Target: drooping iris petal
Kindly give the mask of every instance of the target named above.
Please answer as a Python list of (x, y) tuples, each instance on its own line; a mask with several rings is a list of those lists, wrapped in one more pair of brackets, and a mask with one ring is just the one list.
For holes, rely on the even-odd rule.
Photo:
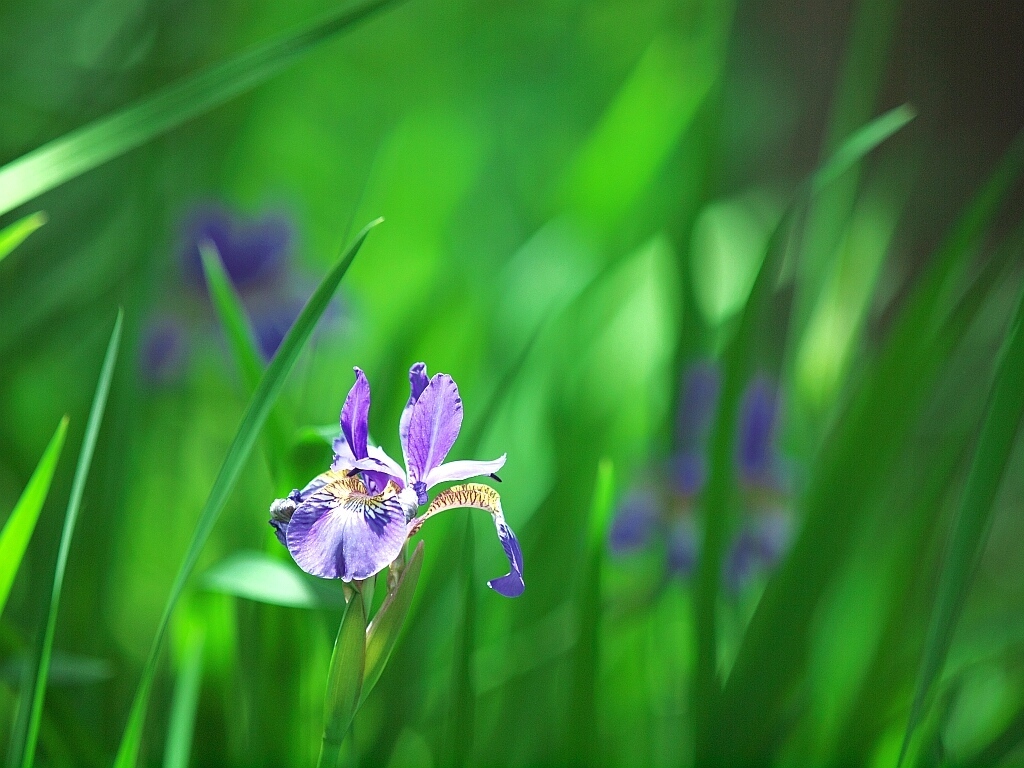
[(660, 523), (658, 500), (651, 491), (638, 491), (628, 494), (620, 505), (610, 528), (608, 544), (613, 555), (626, 554), (643, 548), (650, 544)]
[(491, 487), (480, 484), (466, 484), (453, 487), (441, 493), (433, 500), (425, 513), (409, 523), (408, 536), (414, 535), (426, 520), (438, 513), (457, 508), (472, 508), (485, 510), (491, 514), (500, 541), (509, 563), (510, 572), (504, 576), (489, 581), (487, 585), (505, 597), (518, 597), (524, 590), (522, 553), (518, 541), (504, 519), (499, 494)]
[(445, 463), (431, 470), (423, 480), (428, 489), (439, 483), (464, 480), (469, 478), (486, 476), (496, 473), (505, 465), (507, 453), (497, 459), (488, 461), (462, 460)]
[(677, 445), (682, 452), (702, 452), (715, 415), (720, 385), (719, 371), (711, 361), (700, 361), (692, 364), (684, 375), (677, 419)]
[(739, 426), (737, 460), (742, 482), (769, 486), (773, 484), (777, 463), (775, 436), (779, 410), (778, 396), (776, 390), (764, 376), (758, 376), (749, 384), (742, 401)]
[(359, 477), (332, 471), (322, 475), (327, 482), (310, 494), (296, 507), (286, 530), (287, 547), (298, 565), (306, 572), (322, 578), (340, 578), (345, 581), (369, 578), (390, 564), (399, 554), (406, 540), (406, 515), (398, 496), (398, 489), (390, 484), (381, 495), (369, 495)]
[(463, 417), (463, 409), (457, 386), (450, 375), (436, 374), (413, 404), (406, 433), (403, 437), (402, 442), (409, 483), (415, 487), (418, 482), (424, 482), (429, 472), (443, 463), (446, 456), (459, 434)]

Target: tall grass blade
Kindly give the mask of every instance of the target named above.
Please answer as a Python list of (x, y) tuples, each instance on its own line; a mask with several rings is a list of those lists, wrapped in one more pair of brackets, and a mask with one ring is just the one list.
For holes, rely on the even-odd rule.
[(0, 533), (0, 614), (2, 614), (27, 547), (48, 494), (51, 482), (61, 454), (66, 435), (69, 420), (66, 415), (61, 420), (12, 512)]
[(1022, 290), (1009, 334), (1005, 340), (971, 469), (948, 545), (930, 622), (915, 693), (901, 752), (901, 762), (924, 712), (925, 704), (934, 683), (941, 671), (984, 543), (991, 524), (993, 506), (1024, 412), (1024, 290)]
[(304, 574), (295, 566), (258, 551), (237, 552), (214, 566), (202, 576), (202, 584), (207, 590), (267, 604), (308, 609), (339, 608), (344, 602), (342, 592), (333, 590), (326, 582), (316, 581)]
[(586, 555), (580, 576), (576, 601), (579, 613), (579, 631), (574, 662), (572, 696), (570, 702), (572, 712), (568, 722), (573, 724), (572, 733), (565, 743), (569, 749), (567, 762), (585, 765), (595, 765), (600, 763), (597, 734), (597, 681), (600, 658), (601, 598), (601, 576), (607, 544), (607, 532), (615, 504), (614, 465), (605, 457), (598, 464), (588, 523)]
[(45, 213), (40, 211), (24, 217), (0, 230), (0, 262), (32, 233), (46, 223), (47, 217)]
[(357, 709), (363, 680), (366, 651), (366, 620), (365, 605), (362, 595), (357, 592), (350, 600), (341, 623), (332, 655), (325, 700), (323, 740), (317, 768), (334, 768), (337, 764), (341, 748)]
[(315, 291), (286, 335), (251, 399), (198, 520), (191, 542), (171, 588), (145, 665), (115, 762), (115, 768), (134, 768), (140, 747), (149, 697), (155, 676), (163, 640), (171, 615), (206, 542), (249, 456), (287, 376), (370, 230), (381, 222), (379, 218), (363, 229)]
[(910, 105), (901, 105), (885, 113), (862, 127), (847, 138), (815, 174), (812, 182), (813, 192), (819, 192), (832, 183), (858, 163), (877, 146), (900, 130), (915, 118), (916, 112)]
[(197, 74), (185, 78), (121, 110), (75, 130), (38, 148), (0, 168), (0, 215), (69, 180), (123, 154), (259, 85), (291, 64), (313, 47), (390, 4), (394, 0), (372, 0), (358, 5), (336, 10), (319, 21), (284, 35)]
[(364, 676), (359, 704), (363, 703), (381, 676), (395, 646), (411, 606), (422, 567), (424, 546), (422, 541), (417, 544), (412, 556), (404, 568), (394, 591), (385, 600), (367, 629), (365, 667)]
[(190, 628), (181, 660), (172, 701), (168, 733), (164, 756), (163, 768), (188, 768), (191, 753), (202, 680), (205, 630), (199, 625)]
[(92, 403), (74, 476), (59, 548), (45, 630), (42, 641), (31, 702), (30, 714), (23, 752), (22, 768), (31, 768), (34, 761), (51, 659), (52, 649), (64, 576), (83, 495), (103, 417), (119, 350), (123, 321), (123, 310), (119, 310), (109, 342)]

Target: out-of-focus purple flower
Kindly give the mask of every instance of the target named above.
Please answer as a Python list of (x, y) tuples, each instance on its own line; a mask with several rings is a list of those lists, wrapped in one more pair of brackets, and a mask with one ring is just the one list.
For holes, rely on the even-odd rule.
[(649, 545), (655, 536), (656, 530), (660, 524), (660, 503), (652, 490), (630, 492), (619, 505), (609, 533), (609, 547), (614, 554), (624, 554), (641, 549)]
[(262, 355), (267, 360), (273, 357), (288, 332), (301, 311), (303, 305), (301, 301), (295, 299), (283, 301), (268, 308), (252, 312), (253, 329)]
[(397, 559), (409, 537), (415, 534), (426, 520), (441, 512), (460, 507), (478, 508), (490, 512), (511, 572), (487, 584), (505, 597), (517, 597), (524, 591), (522, 551), (516, 537), (506, 523), (497, 492), (489, 486), (476, 483), (455, 486), (439, 494), (422, 514), (417, 514), (428, 501), (427, 491), (436, 484), (494, 475), (505, 464), (505, 455), (491, 461), (444, 461), (461, 429), (464, 408), (453, 378), (443, 373), (428, 379), (425, 365), (419, 362), (410, 369), (411, 394), (400, 420), (399, 429), (405, 468), (368, 441), (369, 384), (359, 367), (355, 369), (356, 380), (346, 399), (340, 415), (341, 434), (334, 442), (335, 456), (331, 469), (313, 479), (306, 487), (272, 503), (270, 523), (301, 569), (313, 575), (347, 581), (368, 579)]
[(714, 419), (720, 388), (720, 377), (717, 367), (710, 361), (698, 361), (688, 368), (683, 378), (677, 421), (677, 449), (680, 453), (698, 456), (703, 452), (710, 429)]
[(215, 246), (224, 264), (225, 270), (236, 288), (241, 292), (278, 283), (285, 278), (290, 259), (293, 236), (291, 225), (283, 215), (268, 214), (248, 223), (219, 205), (211, 203), (196, 207), (186, 219), (182, 251), (183, 270), (187, 281), (195, 286), (205, 288), (200, 248), (207, 241)]
[(777, 391), (764, 376), (756, 376), (747, 388), (741, 405), (737, 460), (741, 480), (744, 484), (774, 487), (778, 479), (779, 459), (775, 442), (777, 425), (779, 420), (779, 401)]
[(141, 339), (139, 358), (140, 374), (145, 381), (154, 385), (167, 385), (180, 379), (184, 371), (188, 353), (185, 328), (174, 317), (164, 316), (153, 320), (144, 330)]

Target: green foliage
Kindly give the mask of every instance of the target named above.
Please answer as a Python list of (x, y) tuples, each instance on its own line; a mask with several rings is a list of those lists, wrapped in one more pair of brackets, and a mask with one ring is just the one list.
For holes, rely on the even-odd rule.
[(68, 418), (64, 417), (59, 424), (28, 483), (0, 533), (0, 614), (2, 614), (18, 571), (47, 496), (62, 449), (68, 426)]
[(325, 697), (324, 732), (318, 768), (335, 768), (342, 746), (357, 709), (363, 680), (366, 651), (366, 615), (362, 595), (357, 591), (350, 600), (339, 628), (332, 655)]
[(45, 213), (39, 212), (24, 217), (0, 230), (0, 262), (33, 232), (46, 223), (47, 218)]

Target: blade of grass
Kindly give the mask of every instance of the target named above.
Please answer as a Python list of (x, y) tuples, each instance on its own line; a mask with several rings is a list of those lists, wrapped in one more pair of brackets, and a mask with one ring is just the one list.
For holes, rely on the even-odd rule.
[(1024, 166), (1024, 130), (956, 222), (900, 312), (892, 330), (823, 446), (816, 471), (802, 500), (804, 522), (787, 560), (770, 580), (744, 636), (725, 690), (719, 727), (739, 736), (726, 743), (716, 740), (725, 761), (756, 761), (768, 747), (783, 716), (782, 705), (807, 656), (807, 638), (819, 599), (844, 562), (853, 525), (889, 474), (894, 460), (907, 438), (928, 391), (977, 310), (978, 302), (967, 308), (963, 302), (950, 318), (944, 299), (966, 267), (967, 260)]
[(164, 768), (188, 768), (191, 753), (202, 680), (205, 631), (199, 624), (190, 628), (181, 659), (172, 702), (168, 733), (164, 756)]
[(733, 487), (736, 423), (742, 391), (751, 374), (752, 351), (756, 342), (758, 329), (770, 303), (788, 247), (793, 220), (802, 213), (811, 197), (906, 124), (913, 114), (898, 108), (877, 118), (853, 134), (822, 167), (803, 183), (769, 239), (765, 255), (739, 322), (739, 326), (724, 355), (722, 385), (710, 446), (710, 472), (705, 495), (705, 529), (695, 593), (695, 625), (697, 654), (694, 693), (698, 763), (708, 758), (717, 747), (712, 725), (718, 716), (721, 682), (718, 678), (718, 637), (716, 616), (721, 574), (729, 530), (728, 509)]
[(339, 608), (344, 602), (342, 592), (329, 588), (328, 584), (302, 573), (297, 567), (261, 552), (252, 551), (236, 553), (209, 569), (202, 577), (203, 587), (211, 591), (272, 605), (310, 609)]
[(574, 724), (571, 735), (565, 742), (568, 751), (566, 763), (585, 765), (600, 764), (597, 733), (597, 680), (600, 657), (601, 602), (601, 575), (606, 548), (608, 526), (615, 506), (614, 479), (614, 468), (610, 459), (604, 458), (598, 464), (588, 523), (586, 556), (580, 575), (575, 602), (579, 612), (579, 634), (575, 646), (570, 723)]
[(47, 215), (41, 211), (24, 217), (0, 230), (0, 262), (33, 232), (47, 222)]
[(337, 765), (342, 746), (358, 706), (363, 679), (366, 649), (366, 622), (365, 605), (362, 595), (357, 591), (350, 600), (340, 625), (332, 656), (326, 691), (324, 719), (325, 725), (320, 755), (317, 764), (318, 768), (333, 768)]
[(206, 542), (233, 488), (281, 389), (287, 376), (370, 230), (380, 223), (379, 218), (363, 229), (317, 288), (286, 335), (251, 399), (198, 520), (188, 549), (173, 583), (152, 644), (132, 706), (115, 762), (115, 768), (132, 768), (136, 765), (149, 698), (156, 672), (163, 640), (171, 615)]
[(372, 0), (359, 5), (336, 10), (311, 25), (292, 31), (199, 73), (185, 78), (121, 110), (75, 130), (36, 149), (0, 168), (0, 215), (69, 180), (123, 154), (259, 85), (291, 64), (313, 47), (390, 4), (394, 0)]
[(923, 714), (932, 686), (941, 671), (991, 523), (994, 502), (1024, 414), (1024, 291), (1022, 289), (1009, 333), (1005, 340), (985, 419), (979, 437), (974, 459), (948, 545), (934, 604), (914, 698), (900, 755), (901, 764)]
[(417, 544), (412, 556), (402, 572), (395, 591), (387, 597), (367, 629), (364, 679), (359, 701), (360, 707), (378, 681), (390, 657), (409, 612), (415, 593), (422, 567), (424, 546), (422, 541)]
[[(264, 372), (264, 365), (253, 328), (241, 299), (227, 273), (221, 257), (212, 241), (199, 244), (205, 279), (215, 311), (227, 337), (228, 344), (240, 372), (248, 394), (254, 393)], [(266, 429), (266, 455), (272, 478), (278, 492), (285, 493), (290, 489), (281, 489), (280, 484), (282, 455), (289, 445), (287, 424), (276, 406), (271, 411)]]
[(84, 491), (103, 417), (119, 350), (123, 320), (123, 310), (119, 310), (109, 342), (92, 403), (73, 480), (58, 552), (47, 619), (41, 646), (31, 702), (30, 716), (24, 746), (22, 768), (31, 768), (34, 762), (36, 747), (42, 715), (60, 599), (67, 562)]
[(0, 534), (0, 614), (2, 614), (12, 586), (47, 496), (53, 476), (61, 454), (66, 435), (69, 420), (66, 415), (61, 420), (27, 484)]

